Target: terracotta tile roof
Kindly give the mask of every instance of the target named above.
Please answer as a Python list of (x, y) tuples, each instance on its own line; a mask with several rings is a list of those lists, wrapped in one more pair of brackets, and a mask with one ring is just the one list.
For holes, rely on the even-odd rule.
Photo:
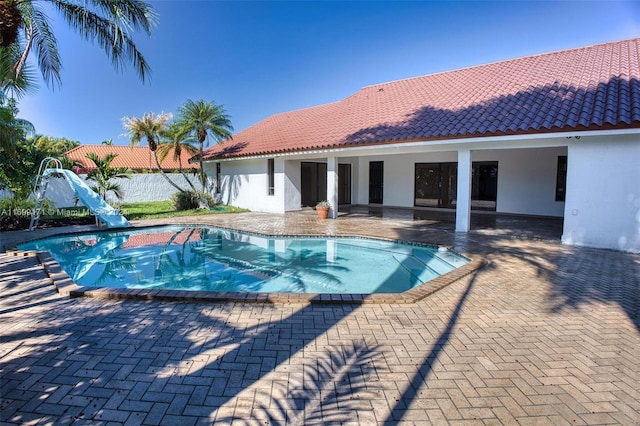
[[(102, 158), (111, 153), (118, 154), (111, 164), (114, 167), (127, 167), (136, 170), (150, 169), (156, 170), (155, 162), (148, 147), (134, 147), (114, 145), (81, 145), (64, 153), (65, 157), (79, 162), (89, 168), (95, 167), (92, 161), (86, 158), (86, 154), (92, 152)], [(163, 170), (176, 170), (180, 167), (177, 162), (173, 160), (173, 151), (171, 151), (161, 163)], [(182, 167), (186, 169), (198, 167), (198, 164), (191, 164), (188, 162), (190, 155), (184, 152), (181, 158)]]
[(536, 133), (616, 128), (640, 127), (640, 38), (527, 57), (364, 87), (352, 96), (338, 102), (274, 115), (234, 135), (233, 139), (211, 147), (204, 154), (209, 159), (301, 151), (323, 148), (357, 146), (361, 145)]

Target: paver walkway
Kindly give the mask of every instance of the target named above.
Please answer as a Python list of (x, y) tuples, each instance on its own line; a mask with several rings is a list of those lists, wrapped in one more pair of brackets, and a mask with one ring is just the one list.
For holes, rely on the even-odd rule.
[[(173, 303), (64, 298), (57, 295), (34, 258), (0, 255), (0, 423), (5, 424), (239, 424), (381, 424), (640, 424), (640, 321), (638, 313), (640, 294), (640, 256), (616, 252), (563, 246), (556, 242), (513, 238), (514, 228), (460, 235), (426, 220), (350, 216), (331, 221), (319, 221), (309, 215), (244, 214), (180, 220), (215, 224), (268, 233), (301, 233), (377, 235), (443, 244), (489, 261), (486, 267), (414, 305), (336, 305)], [(6, 233), (4, 243), (25, 237)]]

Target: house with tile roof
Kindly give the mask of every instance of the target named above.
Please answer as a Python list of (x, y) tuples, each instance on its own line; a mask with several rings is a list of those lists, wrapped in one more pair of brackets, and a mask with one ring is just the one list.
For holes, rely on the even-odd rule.
[(640, 252), (640, 39), (632, 39), (526, 57), (369, 86), (340, 101), (272, 116), (236, 134), (229, 140), (209, 148), (204, 156), (207, 175), (215, 178), (217, 195), (230, 204), (259, 211), (284, 213), (315, 205), (318, 200), (328, 199), (335, 208), (345, 204), (374, 205), (455, 210), (457, 232), (468, 232), (471, 212), (475, 209), (503, 213), (563, 217), (563, 243), (599, 247)]
[[(85, 156), (89, 153), (93, 153), (102, 158), (109, 154), (117, 154), (112, 163), (112, 167), (123, 167), (132, 169), (135, 172), (156, 172), (157, 168), (151, 152), (148, 147), (135, 146), (137, 147), (113, 145), (96, 145), (86, 144), (73, 148), (62, 155), (81, 164), (88, 168), (95, 167), (92, 161)], [(164, 171), (170, 172), (179, 170), (180, 164), (174, 159), (173, 150), (160, 162)], [(181, 158), (181, 166), (185, 171), (194, 168), (198, 168), (198, 164), (191, 164), (188, 162), (190, 155), (186, 152)]]
[[(161, 164), (166, 175), (159, 174), (151, 153), (148, 147), (135, 147), (115, 145), (81, 145), (62, 154), (69, 159), (75, 161), (84, 166), (74, 170), (81, 178), (86, 179), (88, 171), (96, 165), (85, 156), (89, 153), (93, 153), (102, 158), (111, 153), (117, 155), (111, 163), (111, 167), (123, 167), (132, 169), (133, 173), (131, 179), (114, 178), (114, 182), (120, 186), (123, 199), (117, 199), (111, 194), (107, 195), (108, 201), (123, 203), (158, 201), (169, 200), (178, 190), (167, 182), (167, 178), (184, 190), (190, 190), (188, 179), (193, 185), (198, 185), (198, 177), (195, 172), (199, 168), (198, 164), (189, 163), (189, 154), (184, 154), (181, 159), (181, 163), (184, 174), (179, 173), (180, 165), (173, 157), (173, 151), (170, 151)], [(50, 183), (47, 195), (57, 208), (63, 207), (74, 206), (77, 202), (75, 195), (69, 186), (63, 180), (55, 180)]]

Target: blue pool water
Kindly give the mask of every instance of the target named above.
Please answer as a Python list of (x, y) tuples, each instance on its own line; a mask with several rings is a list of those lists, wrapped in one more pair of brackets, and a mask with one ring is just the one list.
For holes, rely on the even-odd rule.
[(400, 293), (468, 263), (468, 259), (448, 250), (426, 246), (350, 237), (317, 238), (295, 237), (268, 237), (212, 227), (192, 226), (165, 226), (150, 228), (76, 234), (53, 237), (20, 245), (18, 249), (48, 251), (78, 286), (214, 291), (284, 292), (300, 293)]

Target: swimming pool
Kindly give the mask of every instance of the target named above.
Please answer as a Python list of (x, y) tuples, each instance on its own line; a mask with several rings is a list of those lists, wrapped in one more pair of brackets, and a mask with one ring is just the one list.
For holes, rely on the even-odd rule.
[(468, 263), (469, 259), (444, 248), (355, 237), (272, 237), (207, 226), (163, 226), (159, 227), (62, 235), (18, 245), (20, 250), (48, 251), (77, 286), (141, 289), (200, 291), (215, 292), (246, 292), (340, 294), (353, 294), (400, 293), (436, 278)]

